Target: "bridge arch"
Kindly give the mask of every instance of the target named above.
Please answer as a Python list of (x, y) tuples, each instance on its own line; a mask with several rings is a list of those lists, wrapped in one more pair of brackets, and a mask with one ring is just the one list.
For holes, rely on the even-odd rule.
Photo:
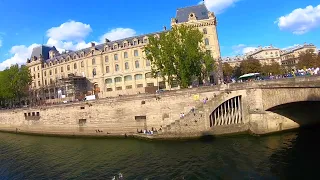
[(228, 99), (222, 103), (213, 110), (209, 116), (209, 124), (210, 128), (214, 127), (215, 126), (221, 126), (226, 125), (239, 124), (243, 122), (243, 118), (242, 95), (238, 95)]

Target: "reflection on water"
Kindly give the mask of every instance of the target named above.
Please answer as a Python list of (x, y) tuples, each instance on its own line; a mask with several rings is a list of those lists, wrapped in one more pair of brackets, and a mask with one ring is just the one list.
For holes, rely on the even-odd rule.
[(244, 136), (218, 138), (213, 141), (167, 141), (163, 142), (153, 141), (144, 141), (132, 139), (76, 139), (30, 136), (0, 133), (0, 179), (105, 179), (109, 179), (121, 172), (125, 179), (222, 179), (294, 179), (298, 178), (303, 179), (316, 178), (318, 175), (317, 171), (320, 167), (318, 164), (320, 148), (317, 144), (320, 137), (319, 129), (309, 129), (262, 137)]

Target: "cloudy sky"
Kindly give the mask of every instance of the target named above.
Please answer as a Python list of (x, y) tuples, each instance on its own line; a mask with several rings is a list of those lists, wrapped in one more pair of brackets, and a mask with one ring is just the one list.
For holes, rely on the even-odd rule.
[[(0, 71), (11, 64), (20, 63), (25, 63), (30, 56), (32, 48), (40, 44), (55, 46), (60, 50), (66, 49), (75, 50), (88, 47), (91, 41), (100, 43), (106, 37), (112, 40), (163, 30), (163, 26), (170, 27), (170, 19), (175, 16), (176, 8), (199, 4), (199, 0), (163, 0), (159, 1), (141, 0), (124, 0), (114, 1), (98, 0), (92, 1), (66, 0), (48, 0), (44, 1), (36, 0), (0, 0)], [(218, 30), (222, 56), (233, 56), (247, 52), (258, 46), (265, 46), (272, 45), (281, 48), (286, 48), (297, 44), (312, 43), (320, 48), (320, 5), (319, 0), (285, 0), (281, 1), (275, 0), (205, 0), (206, 6), (218, 16)]]

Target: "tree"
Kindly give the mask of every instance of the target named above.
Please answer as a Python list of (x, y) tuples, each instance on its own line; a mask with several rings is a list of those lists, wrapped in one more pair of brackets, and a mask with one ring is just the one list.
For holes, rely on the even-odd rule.
[(274, 61), (270, 64), (265, 64), (262, 68), (262, 73), (263, 75), (267, 75), (267, 76), (271, 74), (274, 75), (279, 75), (283, 73), (283, 71), (279, 63), (278, 63)]
[(304, 52), (302, 52), (299, 56), (299, 61), (297, 65), (298, 69), (310, 68), (319, 66), (319, 64), (317, 60), (317, 56), (314, 51), (313, 49), (308, 49)]
[(11, 105), (16, 103), (14, 102), (21, 102), (21, 98), (27, 96), (27, 91), (28, 87), (32, 81), (32, 78), (30, 74), (29, 70), (26, 66), (22, 66), (14, 65), (9, 68), (5, 69), (5, 70), (0, 72), (0, 97), (1, 103), (2, 105), (10, 103)]
[(174, 26), (171, 31), (162, 33), (158, 36), (149, 36), (149, 43), (145, 46), (144, 50), (146, 54), (146, 58), (151, 61), (152, 66), (151, 67), (153, 76), (156, 77), (159, 73), (162, 77), (162, 78), (170, 84), (173, 80), (177, 81), (181, 88), (185, 88), (189, 86), (196, 76), (200, 80), (208, 78), (209, 74), (213, 70), (214, 66), (214, 60), (210, 54), (204, 50), (203, 41), (203, 34), (196, 28), (182, 25), (180, 26)]
[(230, 64), (226, 62), (224, 62), (222, 67), (223, 71), (223, 76), (226, 77), (231, 77), (232, 76), (234, 72), (234, 68), (230, 66)]
[(240, 64), (240, 68), (241, 74), (253, 73), (257, 73), (258, 71), (258, 73), (262, 71), (262, 67), (260, 61), (256, 59), (250, 56), (250, 57), (247, 58), (249, 59), (243, 60)]

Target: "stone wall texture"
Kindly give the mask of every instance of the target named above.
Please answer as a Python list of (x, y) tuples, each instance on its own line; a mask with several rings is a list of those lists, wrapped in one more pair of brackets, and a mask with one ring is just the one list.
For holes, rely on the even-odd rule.
[[(160, 130), (158, 134), (152, 137), (187, 137), (207, 135), (214, 135), (236, 133), (250, 131), (256, 134), (264, 134), (296, 128), (301, 125), (295, 119), (269, 110), (272, 108), (284, 104), (295, 102), (309, 101), (316, 102), (320, 100), (320, 77), (309, 77), (274, 81), (267, 81), (224, 85), (218, 86), (197, 88), (182, 90), (177, 90), (159, 95), (152, 95), (144, 94), (132, 96), (126, 96), (79, 103), (10, 110), (0, 110), (0, 130), (5, 131), (9, 131), (44, 134), (77, 135), (108, 135), (137, 134), (137, 130), (152, 129)], [(232, 120), (232, 116), (237, 108), (232, 103), (234, 97), (241, 97), (241, 103), (238, 104), (241, 110), (241, 120), (237, 121)], [(224, 116), (219, 119), (219, 124), (212, 120), (214, 112), (220, 111), (219, 117), (224, 111)], [(208, 98), (208, 102), (202, 103), (204, 98)], [(184, 118), (180, 118), (181, 113), (185, 114)], [(195, 112), (191, 112), (192, 107), (195, 107)]]

